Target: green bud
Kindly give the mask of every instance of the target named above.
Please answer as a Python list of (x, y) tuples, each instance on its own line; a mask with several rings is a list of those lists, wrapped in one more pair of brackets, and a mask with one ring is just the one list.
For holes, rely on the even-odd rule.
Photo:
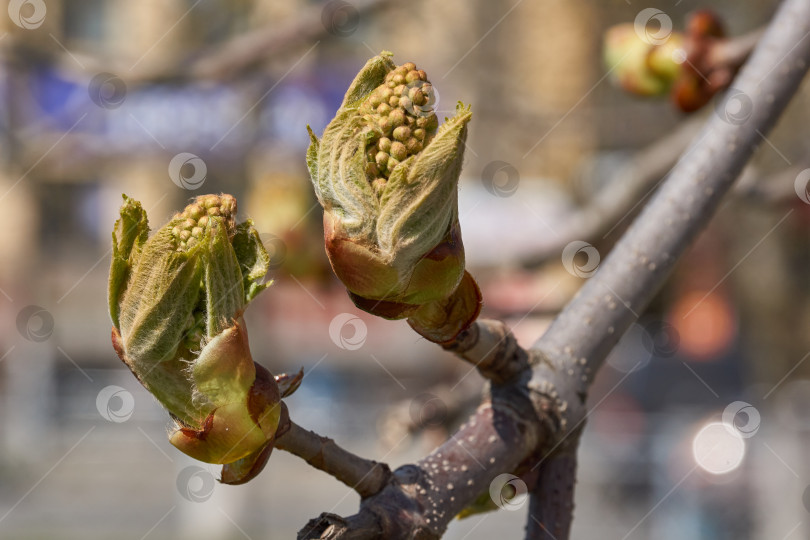
[(201, 195), (147, 239), (148, 223), (140, 204), (126, 197), (113, 233), (113, 258), (110, 274), (109, 299), (113, 330), (113, 343), (117, 353), (143, 385), (157, 398), (174, 419), (169, 441), (185, 453), (204, 462), (227, 464), (239, 461), (239, 467), (230, 467), (228, 478), (235, 483), (249, 479), (244, 475), (257, 473), (283, 417), (280, 396), (271, 375), (268, 381), (256, 379), (258, 367), (251, 358), (242, 313), (255, 296), (270, 284), (262, 282), (269, 268), (269, 258), (250, 220), (236, 224), (236, 200), (230, 195)]
[(395, 128), (393, 132), (393, 137), (398, 141), (405, 141), (411, 136), (410, 129), (406, 126), (400, 126)]
[[(395, 159), (399, 161), (403, 160), (407, 157), (408, 153), (407, 149), (402, 142), (396, 141), (398, 142), (393, 143), (390, 149), (390, 155)], [(406, 128), (396, 128), (399, 129), (408, 129)], [(395, 137), (396, 135), (396, 129), (395, 131)]]
[[(454, 115), (439, 128), (437, 118), (431, 108), (433, 89), (425, 74), (410, 62), (398, 67), (391, 60), (391, 53), (384, 52), (369, 61), (356, 77), (335, 117), (329, 124), (320, 141), (310, 129), (311, 144), (307, 154), (307, 163), (317, 196), (323, 208), (326, 250), (335, 272), (347, 288), (356, 304), (363, 309), (387, 318), (405, 318), (425, 304), (449, 299), (464, 276), (464, 252), (458, 225), (457, 193), (471, 111), (460, 103)], [(364, 138), (364, 130), (379, 128), (383, 135), (375, 140)], [(465, 315), (470, 323), (474, 315), (470, 312)]]

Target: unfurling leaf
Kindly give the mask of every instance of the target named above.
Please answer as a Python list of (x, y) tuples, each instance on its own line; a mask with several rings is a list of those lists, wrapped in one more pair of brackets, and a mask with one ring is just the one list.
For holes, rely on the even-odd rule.
[(252, 360), (242, 314), (252, 299), (268, 285), (263, 282), (270, 260), (251, 222), (235, 223), (236, 201), (231, 195), (201, 195), (149, 238), (146, 215), (138, 202), (126, 197), (113, 232), (113, 257), (110, 274), (109, 299), (114, 349), (142, 384), (160, 401), (174, 420), (169, 437), (172, 444), (196, 460), (224, 464), (223, 482), (242, 483), (256, 475), (264, 465), (280, 430), (288, 427), (280, 392), (272, 375)]

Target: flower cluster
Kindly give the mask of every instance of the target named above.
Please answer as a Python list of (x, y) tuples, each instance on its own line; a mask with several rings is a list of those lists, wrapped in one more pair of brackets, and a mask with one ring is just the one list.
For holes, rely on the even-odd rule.
[(381, 193), (392, 171), (403, 161), (421, 151), (435, 135), (438, 127), (438, 120), (432, 106), (435, 101), (433, 88), (423, 70), (417, 70), (415, 64), (409, 62), (395, 69), (387, 74), (382, 84), (373, 91), (360, 106), (359, 111), (363, 116), (368, 141), (366, 151), (367, 160), (366, 171), (377, 193)]
[(193, 247), (201, 240), (206, 229), (212, 221), (212, 217), (222, 217), (229, 237), (232, 238), (234, 233), (234, 223), (237, 202), (233, 196), (225, 194), (220, 196), (212, 194), (199, 197), (197, 201), (189, 205), (174, 218), (181, 221), (172, 228), (172, 233), (177, 243), (178, 249), (185, 251)]

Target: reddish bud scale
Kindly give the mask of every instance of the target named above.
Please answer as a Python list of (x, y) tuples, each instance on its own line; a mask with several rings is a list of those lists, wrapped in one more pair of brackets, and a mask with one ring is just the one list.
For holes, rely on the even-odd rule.
[(677, 107), (685, 112), (693, 112), (703, 107), (716, 93), (729, 85), (739, 66), (719, 65), (712, 65), (711, 52), (714, 46), (723, 40), (725, 35), (722, 22), (718, 15), (710, 10), (700, 10), (690, 14), (685, 35), (685, 49), (687, 53), (687, 61), (683, 63), (682, 70), (672, 89), (671, 98)]

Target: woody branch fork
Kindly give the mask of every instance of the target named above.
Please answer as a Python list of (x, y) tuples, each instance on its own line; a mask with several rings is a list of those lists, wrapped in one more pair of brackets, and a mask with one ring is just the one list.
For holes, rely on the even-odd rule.
[(530, 351), (510, 352), (531, 359), (530, 366), (504, 383), (491, 385), (485, 401), (472, 416), (451, 438), (421, 461), (398, 468), (380, 491), (363, 499), (358, 513), (346, 518), (324, 513), (299, 532), (299, 538), (439, 538), (452, 518), (480, 494), (499, 473), (534, 469), (536, 478), (527, 529), (527, 539), (567, 539), (571, 520), (576, 445), (587, 414), (585, 403), (588, 390), (605, 357), (664, 282), (677, 261), (718, 208), (722, 198), (790, 100), (810, 66), (810, 4), (802, 0), (784, 0), (750, 58), (730, 87), (750, 103), (750, 116), (743, 122), (729, 123), (719, 115), (713, 115), (652, 200), (607, 257), (596, 274), (588, 280)]

